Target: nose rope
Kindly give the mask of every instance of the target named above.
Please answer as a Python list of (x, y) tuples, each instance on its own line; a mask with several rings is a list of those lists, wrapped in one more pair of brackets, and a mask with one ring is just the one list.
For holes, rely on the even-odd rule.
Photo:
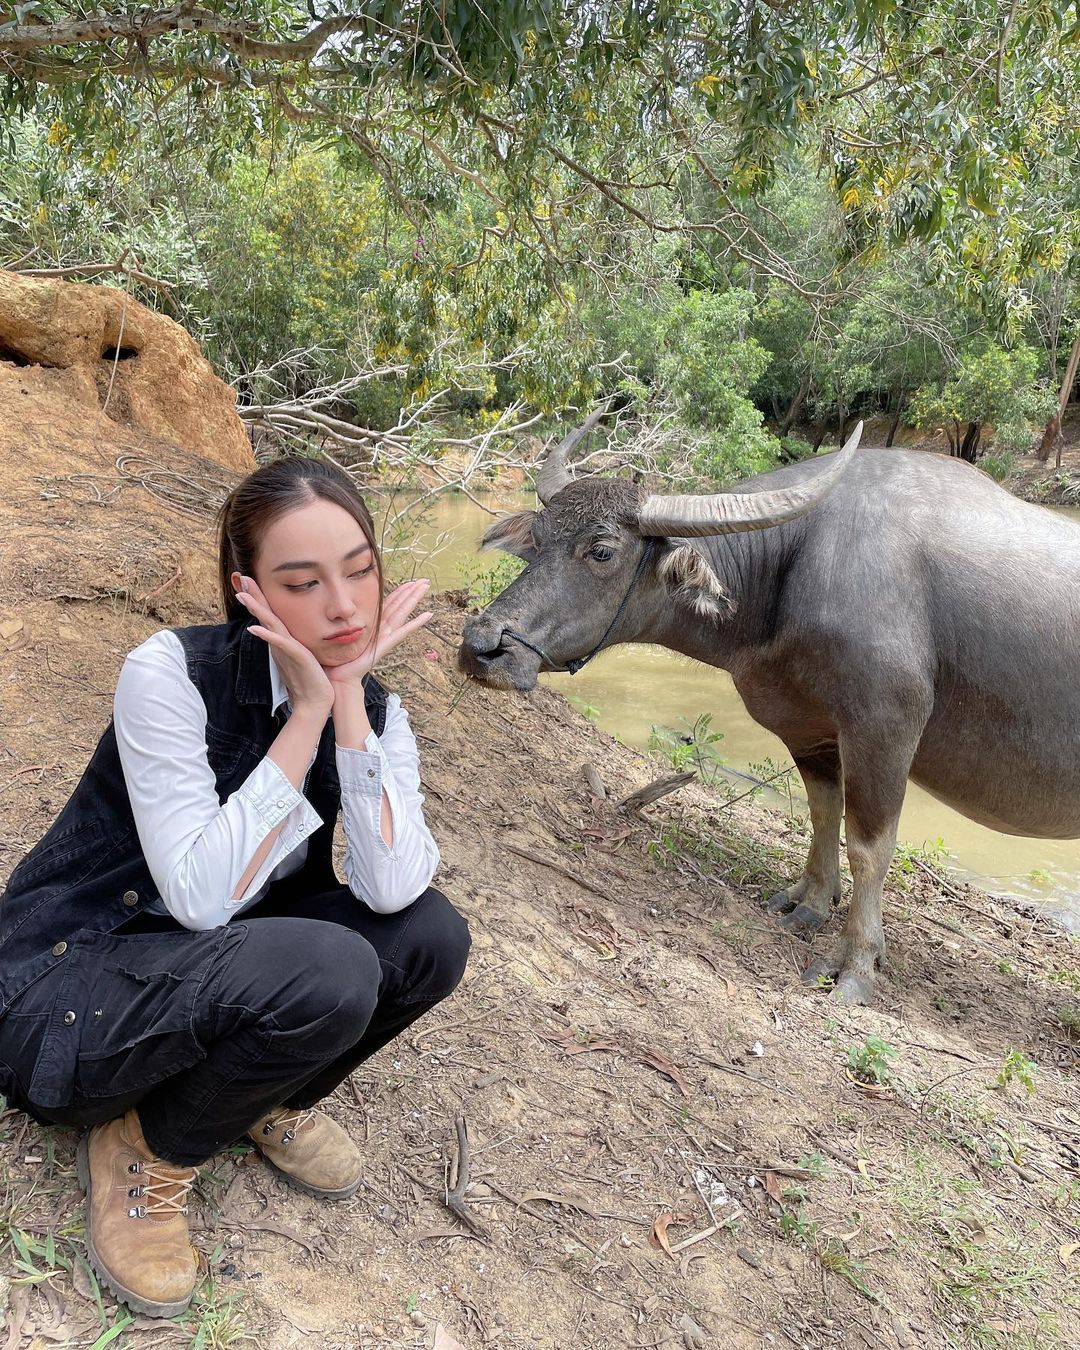
[(557, 664), (537, 645), (515, 630), (503, 629), (503, 637), (511, 638), (535, 653), (555, 672), (575, 674), (586, 664), (598, 654), (623, 615), (632, 593), (646, 566), (654, 548), (655, 540), (650, 537), (646, 541), (633, 577), (623, 599), (603, 635), (594, 647), (587, 655), (567, 662), (561, 666)]

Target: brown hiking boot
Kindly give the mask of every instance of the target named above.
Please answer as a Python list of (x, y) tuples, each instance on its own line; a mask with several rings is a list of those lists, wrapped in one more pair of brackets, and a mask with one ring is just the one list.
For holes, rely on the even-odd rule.
[(290, 1184), (312, 1195), (333, 1199), (349, 1197), (358, 1189), (362, 1178), (361, 1158), (355, 1144), (343, 1128), (323, 1113), (312, 1110), (280, 1107), (262, 1116), (247, 1133), (272, 1167)]
[(196, 1282), (197, 1259), (190, 1242), (186, 1216), (188, 1195), (196, 1174), (193, 1168), (178, 1167), (155, 1157), (145, 1142), (136, 1110), (129, 1110), (124, 1116), (93, 1128), (83, 1136), (78, 1149), (78, 1175), (86, 1193), (87, 1249), (91, 1265), (102, 1282), (132, 1310), (153, 1317), (174, 1317), (188, 1307)]

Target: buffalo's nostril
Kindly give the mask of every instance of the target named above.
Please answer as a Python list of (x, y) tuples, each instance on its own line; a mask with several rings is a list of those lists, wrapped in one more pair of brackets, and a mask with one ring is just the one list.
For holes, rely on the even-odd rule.
[(490, 659), (499, 653), (502, 645), (503, 630), (501, 625), (477, 622), (473, 624), (467, 624), (463, 633), (462, 647), (475, 659)]
[(467, 624), (463, 634), (459, 657), (459, 666), (465, 673), (478, 674), (485, 671), (503, 655), (502, 639), (503, 635), (501, 626), (482, 623)]

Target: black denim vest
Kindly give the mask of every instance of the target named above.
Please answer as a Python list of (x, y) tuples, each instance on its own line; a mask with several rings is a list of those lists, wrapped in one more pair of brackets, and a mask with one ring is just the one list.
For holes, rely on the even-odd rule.
[[(46, 834), (15, 868), (0, 902), (0, 1016), (15, 997), (65, 955), (82, 931), (110, 932), (160, 897), (141, 850), (119, 756), (114, 727), (110, 721), (74, 793)], [(247, 632), (246, 619), (234, 623), (174, 630), (185, 650), (188, 674), (207, 706), (207, 753), (222, 803), (239, 788), (265, 755), (281, 726), (274, 717), (267, 645)], [(336, 886), (331, 849), (340, 800), (332, 719), (328, 719), (303, 791), (324, 824), (310, 836), (303, 871), (314, 892)], [(371, 675), (365, 680), (365, 702), (372, 729), (380, 736), (385, 726), (387, 693)]]

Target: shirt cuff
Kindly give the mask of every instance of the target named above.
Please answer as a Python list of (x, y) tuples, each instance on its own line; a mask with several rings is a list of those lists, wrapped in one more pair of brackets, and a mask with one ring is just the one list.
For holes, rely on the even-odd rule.
[(237, 792), (258, 814), (267, 832), (275, 828), (297, 807), (303, 805), (314, 815), (314, 811), (303, 795), (292, 784), (273, 760), (266, 756), (247, 778)]
[(386, 759), (385, 752), (373, 731), (365, 742), (367, 749), (363, 751), (337, 746), (336, 751), (337, 765), (341, 789), (367, 796), (377, 797), (382, 795), (384, 770)]

